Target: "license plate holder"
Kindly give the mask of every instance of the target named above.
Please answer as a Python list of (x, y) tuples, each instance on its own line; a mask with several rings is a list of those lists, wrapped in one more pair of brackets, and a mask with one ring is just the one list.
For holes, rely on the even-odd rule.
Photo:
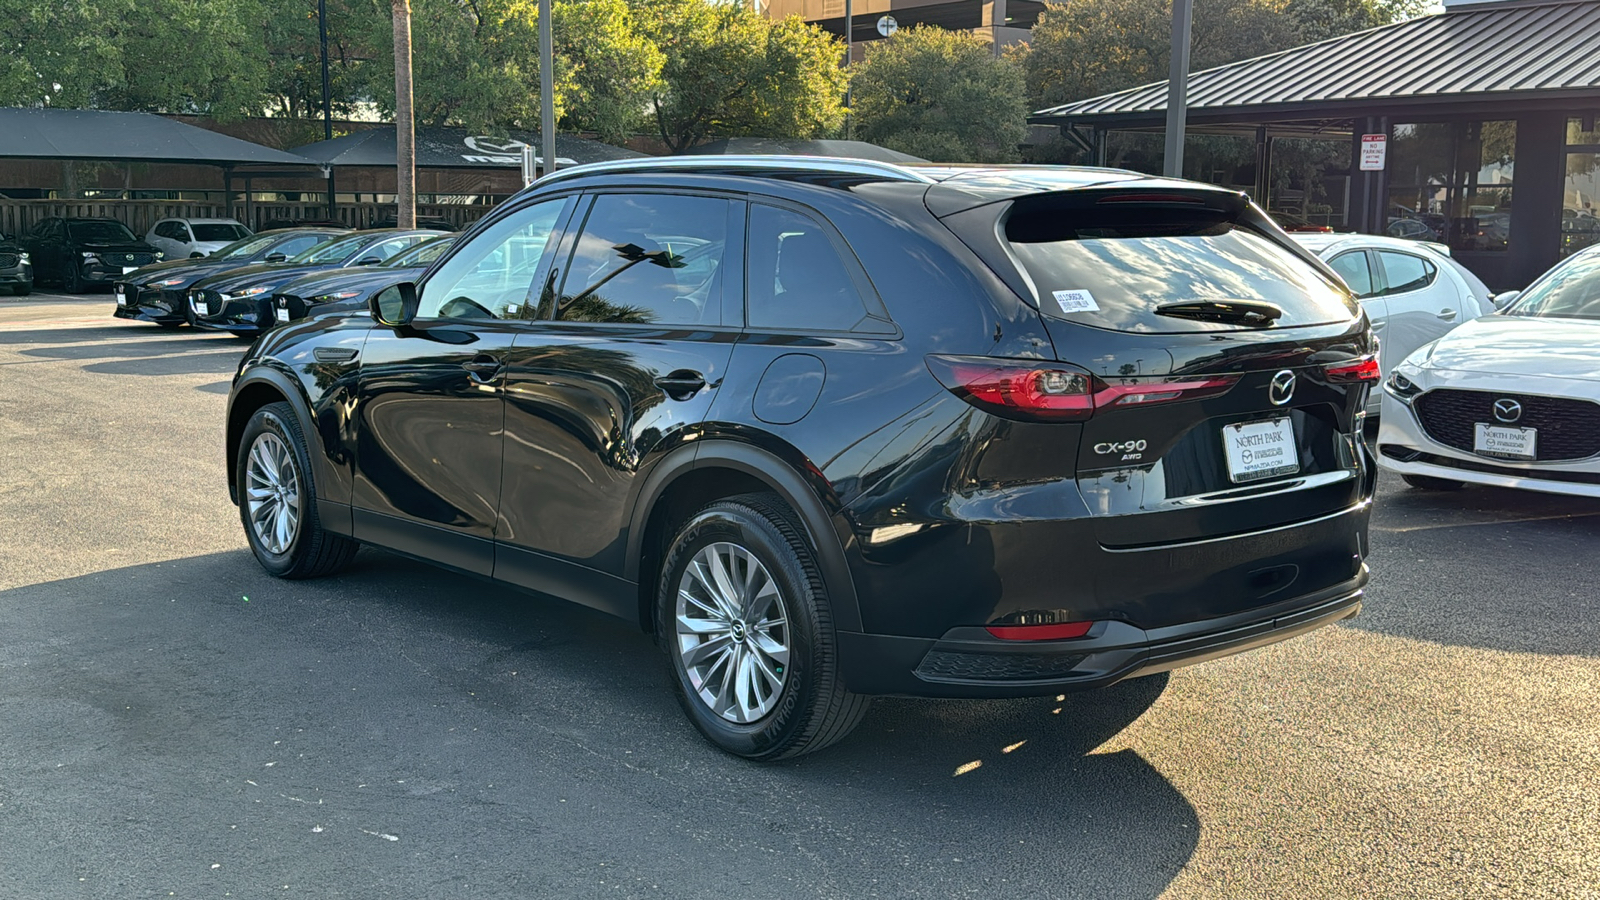
[(132, 267), (124, 266), (121, 270), (123, 274), (128, 274), (137, 271), (137, 267)]
[(116, 304), (121, 307), (125, 307), (129, 305), (128, 297), (124, 288), (119, 285), (114, 288), (114, 292)]
[(1474, 423), (1474, 452), (1479, 455), (1495, 458), (1534, 461), (1537, 457), (1537, 429), (1529, 427), (1505, 426), (1486, 423)]
[(283, 306), (276, 306), (274, 309), (274, 316), (277, 322), (287, 324), (290, 320), (289, 311)]
[(1292, 419), (1286, 416), (1236, 423), (1221, 428), (1225, 459), (1230, 479), (1233, 483), (1249, 483), (1299, 473), (1300, 467)]

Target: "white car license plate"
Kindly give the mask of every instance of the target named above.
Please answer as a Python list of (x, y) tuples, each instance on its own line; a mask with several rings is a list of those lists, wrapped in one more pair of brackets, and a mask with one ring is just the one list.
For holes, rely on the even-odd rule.
[(1485, 423), (1475, 423), (1474, 428), (1474, 451), (1482, 455), (1513, 459), (1530, 460), (1536, 459), (1537, 428), (1511, 427), (1492, 425)]
[(122, 267), (122, 273), (125, 274), (131, 273), (137, 270), (137, 267)]
[(275, 319), (280, 323), (288, 323), (290, 319), (289, 311), (284, 306), (277, 306), (274, 310)]
[(1300, 468), (1292, 421), (1288, 416), (1274, 419), (1230, 425), (1223, 428), (1222, 433), (1229, 476), (1234, 483), (1254, 481), (1298, 472)]
[(128, 298), (124, 288), (118, 285), (115, 289), (115, 299), (118, 306), (126, 307), (128, 304)]

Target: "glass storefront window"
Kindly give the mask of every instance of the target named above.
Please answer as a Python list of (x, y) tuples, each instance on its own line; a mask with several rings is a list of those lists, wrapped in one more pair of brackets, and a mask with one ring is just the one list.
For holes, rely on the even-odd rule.
[(1563, 199), (1561, 234), (1561, 257), (1565, 257), (1600, 242), (1600, 131), (1585, 130), (1583, 120), (1573, 118), (1567, 122), (1566, 168)]
[(1504, 251), (1509, 247), (1515, 142), (1515, 121), (1403, 124), (1395, 126), (1390, 146), (1387, 234), (1398, 237), (1444, 242), (1457, 251)]

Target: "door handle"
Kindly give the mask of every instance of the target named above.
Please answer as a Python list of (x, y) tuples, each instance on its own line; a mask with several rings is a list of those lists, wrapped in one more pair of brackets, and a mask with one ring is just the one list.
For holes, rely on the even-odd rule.
[(1457, 315), (1457, 311), (1455, 309), (1447, 308), (1440, 311), (1437, 315), (1437, 317), (1443, 320), (1448, 321), (1454, 320)]
[(358, 354), (357, 349), (345, 347), (316, 347), (313, 352), (316, 360), (324, 362), (345, 362), (355, 359)]
[(668, 375), (655, 379), (655, 384), (663, 390), (671, 398), (677, 400), (688, 400), (705, 387), (707, 382), (702, 374), (691, 370), (677, 370)]
[(504, 370), (504, 365), (498, 358), (485, 354), (481, 354), (462, 364), (462, 366), (472, 379), (480, 383), (487, 383), (492, 381)]

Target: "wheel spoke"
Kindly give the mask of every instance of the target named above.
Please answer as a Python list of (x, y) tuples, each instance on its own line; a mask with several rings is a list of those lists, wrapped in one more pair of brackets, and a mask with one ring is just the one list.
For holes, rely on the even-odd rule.
[(736, 616), (740, 608), (738, 593), (734, 587), (731, 578), (723, 561), (721, 554), (716, 552), (714, 548), (707, 548), (711, 551), (708, 556), (708, 567), (718, 590), (718, 598), (729, 612), (730, 616)]
[(787, 646), (772, 637), (767, 631), (759, 630), (754, 634), (754, 641), (760, 652), (780, 665), (787, 666), (789, 657), (789, 650)]
[(680, 614), (677, 618), (679, 634), (720, 635), (729, 635), (729, 625), (725, 622), (715, 619)]
[[(687, 665), (692, 667), (706, 661), (714, 655), (728, 653), (731, 649), (731, 637), (727, 635), (721, 635), (706, 640), (683, 651), (682, 655)], [(711, 674), (708, 669), (707, 678)]]
[(690, 591), (680, 588), (679, 594), (680, 599), (720, 621), (727, 619), (723, 611), (697, 598)]
[(726, 618), (732, 618), (734, 611), (730, 609), (702, 559), (707, 553), (703, 550), (699, 557), (690, 563), (690, 571), (698, 583), (718, 609), (720, 614)]

